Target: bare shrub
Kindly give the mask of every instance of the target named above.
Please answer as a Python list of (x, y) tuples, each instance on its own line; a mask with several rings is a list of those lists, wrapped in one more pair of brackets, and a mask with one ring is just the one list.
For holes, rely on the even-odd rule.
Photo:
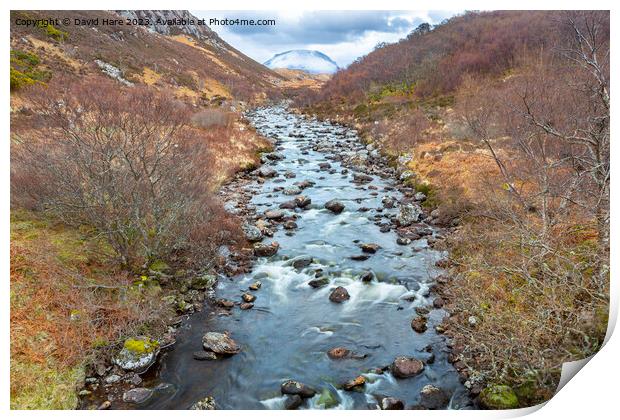
[[(32, 104), (34, 129), (14, 133), (12, 151), (12, 197), (14, 201), (28, 203), (53, 214), (70, 225), (87, 225), (93, 227), (99, 236), (105, 237), (125, 265), (135, 269), (158, 259), (176, 255), (192, 247), (192, 242), (201, 242), (199, 262), (204, 265), (217, 244), (210, 240), (210, 234), (219, 230), (212, 209), (215, 205), (209, 191), (209, 178), (213, 176), (207, 136), (204, 131), (192, 128), (190, 124), (190, 112), (185, 105), (145, 88), (123, 88), (101, 79), (91, 79), (83, 83), (63, 83), (31, 92), (28, 99)], [(204, 237), (196, 238), (197, 231), (203, 232)]]

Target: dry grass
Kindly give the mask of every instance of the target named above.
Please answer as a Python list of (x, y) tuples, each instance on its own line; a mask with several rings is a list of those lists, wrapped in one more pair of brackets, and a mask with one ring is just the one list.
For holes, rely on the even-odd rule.
[(133, 278), (126, 273), (118, 272), (107, 261), (105, 255), (110, 251), (104, 243), (89, 240), (78, 230), (68, 228), (29, 212), (13, 210), (11, 216), (11, 407), (18, 409), (74, 408), (76, 401), (75, 393), (83, 376), (83, 365), (97, 352), (111, 346), (122, 337), (133, 334), (137, 328), (152, 328), (153, 332), (161, 328), (163, 305), (159, 304), (158, 290), (154, 289), (145, 294), (132, 288)]

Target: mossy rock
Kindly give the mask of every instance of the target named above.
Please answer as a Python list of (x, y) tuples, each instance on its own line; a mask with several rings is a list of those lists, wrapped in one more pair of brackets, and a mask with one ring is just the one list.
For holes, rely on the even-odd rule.
[(333, 392), (326, 388), (324, 388), (321, 393), (317, 401), (317, 405), (321, 405), (322, 406), (326, 409), (331, 408), (337, 406), (339, 402), (337, 398), (334, 394)]
[(134, 371), (140, 373), (145, 371), (154, 363), (159, 351), (160, 346), (158, 342), (147, 337), (134, 337), (126, 339), (122, 349), (114, 359), (114, 363), (126, 371)]
[(480, 394), (480, 402), (483, 407), (487, 409), (497, 410), (510, 409), (514, 409), (519, 407), (519, 401), (515, 393), (512, 388), (506, 385), (490, 385), (483, 390)]

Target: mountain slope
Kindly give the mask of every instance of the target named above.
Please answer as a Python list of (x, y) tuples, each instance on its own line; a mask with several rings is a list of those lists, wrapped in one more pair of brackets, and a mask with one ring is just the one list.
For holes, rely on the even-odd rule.
[(272, 69), (283, 69), (302, 70), (312, 74), (331, 74), (337, 72), (339, 68), (336, 62), (321, 52), (314, 50), (292, 50), (277, 54), (263, 64)]
[(134, 18), (152, 21), (188, 18), (197, 19), (186, 11), (45, 11), (12, 11), (11, 28), (11, 49), (35, 54), (41, 59), (40, 67), (50, 72), (52, 77), (65, 76), (82, 76), (95, 72), (114, 74), (130, 83), (142, 83), (173, 90), (176, 95), (196, 102), (221, 97), (256, 100), (276, 94), (275, 83), (281, 80), (281, 76), (251, 59), (229, 45), (207, 26), (153, 24), (145, 26), (131, 25), (114, 26), (106, 25), (73, 25), (43, 28), (18, 26), (14, 23), (16, 18), (40, 19), (48, 17), (79, 19), (86, 21), (92, 20)]

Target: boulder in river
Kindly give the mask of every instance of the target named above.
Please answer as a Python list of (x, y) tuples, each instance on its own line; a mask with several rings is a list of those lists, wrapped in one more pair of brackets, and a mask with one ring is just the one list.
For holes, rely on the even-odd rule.
[(355, 261), (364, 261), (368, 259), (369, 257), (368, 255), (364, 254), (357, 254), (359, 255), (354, 255), (350, 256), (350, 260), (351, 259)]
[(259, 257), (270, 257), (276, 254), (279, 248), (279, 244), (275, 241), (270, 244), (262, 244), (262, 243), (254, 245), (254, 254)]
[(283, 212), (280, 210), (269, 210), (265, 212), (265, 216), (267, 219), (274, 220), (278, 220), (284, 217), (284, 212)]
[(359, 173), (357, 173), (353, 175), (353, 181), (356, 183), (367, 183), (372, 181), (374, 179), (370, 176), (365, 174)]
[(292, 186), (287, 188), (282, 192), (286, 195), (297, 195), (301, 193), (301, 188), (300, 188), (297, 186)]
[(334, 199), (325, 203), (324, 207), (332, 212), (336, 214), (341, 214), (345, 207), (340, 201)]
[(193, 353), (193, 358), (196, 360), (204, 361), (205, 360), (216, 360), (217, 356), (214, 352), (210, 351), (206, 351), (202, 350), (203, 351), (197, 351)]
[(364, 243), (360, 245), (360, 246), (363, 252), (375, 254), (380, 247), (378, 244), (372, 243)]
[(418, 333), (422, 333), (426, 331), (427, 327), (427, 318), (423, 316), (418, 316), (412, 320), (411, 325), (412, 329)]
[(390, 397), (384, 397), (383, 399), (382, 397), (380, 404), (380, 408), (383, 410), (404, 410), (404, 402), (396, 398)]
[(133, 388), (123, 393), (122, 398), (124, 402), (135, 404), (140, 404), (148, 400), (153, 394), (153, 390), (146, 388)]
[(253, 308), (254, 306), (254, 304), (249, 302), (244, 302), (240, 304), (240, 309), (244, 310), (248, 310)]
[(257, 281), (253, 283), (248, 287), (251, 290), (255, 291), (259, 290), (262, 286), (262, 282), (258, 281)]
[(431, 384), (429, 384), (424, 386), (420, 392), (420, 404), (427, 409), (435, 410), (438, 409), (442, 409), (446, 407), (450, 399), (447, 393), (443, 390)]
[(279, 206), (280, 209), (295, 209), (297, 206), (297, 204), (295, 200), (290, 200), (282, 203)]
[(325, 286), (329, 284), (329, 279), (326, 277), (319, 277), (308, 282), (308, 285), (312, 287), (313, 288), (319, 288)]
[(256, 300), (256, 296), (253, 295), (249, 293), (244, 293), (242, 296), (243, 301), (249, 303), (253, 302)]
[(214, 398), (210, 396), (208, 396), (194, 403), (190, 408), (190, 410), (215, 410), (216, 406)]
[(348, 292), (344, 287), (340, 286), (339, 286), (333, 290), (329, 296), (329, 300), (336, 303), (341, 303), (351, 298)]
[(290, 265), (292, 265), (295, 269), (299, 270), (308, 266), (312, 263), (313, 259), (313, 257), (306, 255), (302, 255), (294, 258), (289, 261)]
[(256, 242), (262, 240), (263, 236), (263, 235), (259, 228), (254, 225), (248, 224), (244, 224), (242, 227), (243, 232), (246, 238), (249, 242)]
[(422, 211), (419, 205), (410, 203), (400, 204), (399, 213), (397, 217), (398, 222), (400, 226), (409, 226), (414, 223), (418, 222), (422, 215)]
[(347, 382), (343, 385), (343, 388), (348, 391), (363, 387), (364, 386), (366, 382), (366, 378), (365, 377), (360, 375), (354, 379)]
[(367, 283), (372, 281), (375, 277), (375, 274), (371, 271), (366, 271), (360, 275), (359, 279), (363, 282)]
[(119, 353), (113, 358), (113, 362), (122, 369), (128, 371), (133, 371), (139, 373), (146, 371), (154, 362), (159, 352), (160, 347), (158, 342), (147, 337), (140, 336), (138, 337), (128, 338), (124, 343), (123, 347)]
[(348, 349), (343, 347), (337, 347), (330, 349), (327, 353), (328, 357), (331, 359), (342, 359), (348, 357), (351, 353), (352, 352)]
[(308, 197), (304, 195), (297, 195), (294, 200), (296, 204), (296, 206), (300, 208), (304, 208), (311, 204), (311, 199)]
[(272, 178), (276, 176), (278, 172), (274, 169), (269, 167), (262, 167), (257, 170), (258, 175), (264, 178)]
[(410, 357), (400, 356), (395, 359), (390, 368), (393, 375), (397, 378), (403, 379), (415, 376), (419, 374), (424, 370), (424, 366), (423, 362), (417, 359)]
[(295, 394), (291, 395), (288, 395), (285, 401), (284, 402), (284, 408), (287, 410), (294, 410), (298, 408), (303, 404), (303, 400), (299, 395)]
[(203, 348), (214, 352), (218, 354), (235, 354), (240, 352), (240, 348), (236, 342), (225, 333), (215, 332), (207, 332), (202, 339)]
[(290, 231), (296, 229), (298, 226), (295, 221), (291, 220), (287, 220), (287, 221), (283, 223), (284, 230), (285, 229)]
[(281, 393), (285, 395), (298, 395), (302, 398), (310, 398), (316, 395), (316, 390), (300, 382), (292, 380), (288, 380), (281, 384)]

